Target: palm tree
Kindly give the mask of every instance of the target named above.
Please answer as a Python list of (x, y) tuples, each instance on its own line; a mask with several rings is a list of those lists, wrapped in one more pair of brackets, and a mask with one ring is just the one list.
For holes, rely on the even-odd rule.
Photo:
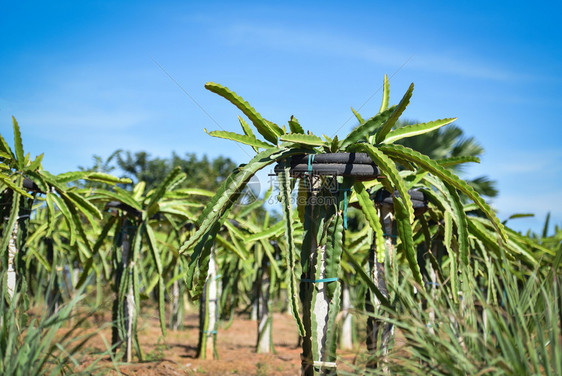
[(231, 159), (220, 156), (214, 159), (210, 160), (205, 156), (198, 158), (194, 153), (186, 153), (183, 157), (175, 153), (169, 158), (151, 157), (149, 153), (143, 151), (132, 153), (129, 151), (122, 152), (115, 152), (117, 165), (124, 173), (124, 175), (136, 182), (141, 181), (145, 181), (147, 189), (152, 189), (170, 173), (174, 167), (179, 166), (186, 175), (186, 178), (179, 188), (192, 187), (196, 187), (209, 190), (216, 190), (222, 182), (237, 166)]
[[(410, 148), (428, 156), (432, 159), (436, 160), (448, 158), (467, 157), (481, 157), (484, 153), (484, 148), (472, 137), (466, 137), (462, 129), (454, 124), (436, 130), (436, 131), (398, 140), (397, 143)], [(496, 181), (492, 180), (486, 176), (481, 176), (467, 181), (480, 195), (492, 198), (496, 197), (498, 193), (496, 186)], [(462, 173), (466, 164), (456, 164), (449, 167), (456, 173)], [(408, 125), (418, 123), (415, 121), (402, 121), (397, 124), (396, 128), (400, 128)]]

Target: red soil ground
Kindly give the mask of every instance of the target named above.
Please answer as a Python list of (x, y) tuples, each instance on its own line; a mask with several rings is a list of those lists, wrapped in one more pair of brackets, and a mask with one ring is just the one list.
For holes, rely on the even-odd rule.
[[(166, 337), (162, 337), (157, 318), (153, 316), (139, 318), (139, 340), (145, 355), (145, 361), (118, 365), (118, 371), (124, 375), (222, 375), (293, 376), (300, 374), (300, 357), (301, 349), (297, 346), (298, 338), (294, 321), (290, 315), (277, 313), (274, 316), (273, 331), (273, 339), (276, 354), (255, 354), (255, 345), (257, 333), (257, 322), (238, 316), (227, 330), (219, 328), (217, 336), (217, 348), (219, 360), (200, 360), (196, 358), (196, 349), (198, 338), (198, 318), (196, 314), (186, 315), (186, 329), (175, 331), (169, 330)], [(102, 335), (109, 344), (111, 339), (111, 332), (109, 328), (103, 328), (87, 344), (85, 352), (90, 354), (103, 351), (105, 347)], [(351, 363), (356, 355), (352, 352), (342, 354), (344, 362)], [(120, 374), (114, 368), (101, 372), (110, 375)], [(107, 356), (100, 364), (104, 366), (113, 367)], [(86, 359), (93, 359), (89, 355)]]

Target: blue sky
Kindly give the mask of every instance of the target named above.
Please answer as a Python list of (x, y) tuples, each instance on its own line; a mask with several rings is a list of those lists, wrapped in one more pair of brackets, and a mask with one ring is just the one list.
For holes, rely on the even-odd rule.
[[(380, 104), (380, 87), (385, 73), (391, 76), (391, 103), (397, 103), (411, 82), (415, 83), (414, 95), (404, 117), (424, 121), (458, 116), (457, 124), (482, 144), (486, 151), (481, 164), (468, 169), (468, 176), (487, 174), (497, 180), (500, 196), (492, 202), (502, 219), (519, 212), (537, 213), (535, 219), (520, 219), (510, 223), (517, 230), (540, 229), (547, 211), (552, 212), (554, 222), (562, 225), (562, 117), (562, 6), (552, 2), (430, 2), (406, 1), (399, 4), (367, 2), (307, 2), (155, 2), (123, 1), (118, 3), (97, 1), (48, 3), (30, 1), (23, 4), (0, 2), (0, 133), (11, 140), (11, 114), (17, 118), (22, 129), (25, 149), (33, 155), (45, 153), (43, 167), (56, 173), (91, 165), (93, 153), (105, 157), (118, 148), (135, 151), (144, 150), (155, 156), (170, 157), (171, 152), (229, 156), (239, 163), (247, 161), (252, 151), (205, 134), (202, 128), (238, 131), (237, 112), (231, 104), (204, 89), (205, 82), (214, 81), (234, 89), (267, 118), (283, 124), (293, 115), (316, 134), (345, 135), (354, 126), (350, 106), (368, 118), (378, 111)], [(158, 64), (205, 109), (204, 113), (162, 70)]]

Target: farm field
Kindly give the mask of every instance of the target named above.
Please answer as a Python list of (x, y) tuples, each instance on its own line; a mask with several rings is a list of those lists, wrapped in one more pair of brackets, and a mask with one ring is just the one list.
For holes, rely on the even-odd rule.
[[(459, 165), (478, 162), (482, 149), (472, 139), (464, 140), (452, 117), (416, 124), (397, 122), (413, 95), (413, 83), (396, 106), (389, 103), (389, 78), (384, 76), (381, 110), (367, 121), (354, 110), (359, 125), (342, 139), (308, 133), (293, 116), (283, 128), (262, 118), (252, 106), (224, 85), (207, 83), (206, 88), (231, 102), (246, 115), (263, 141), (257, 138), (249, 124), (239, 117), (243, 134), (216, 130), (208, 134), (251, 146), (257, 155), (240, 166), (225, 158), (196, 160), (195, 155), (151, 160), (146, 153), (115, 152), (105, 161), (97, 157), (93, 167), (55, 175), (42, 168), (42, 154), (34, 159), (25, 154), (18, 122), (13, 118), (14, 150), (0, 137), (0, 212), (2, 216), (0, 325), (1, 371), (10, 375), (111, 373), (129, 375), (284, 375), (321, 376), (368, 374), (508, 374), (562, 373), (561, 319), (562, 305), (562, 229), (550, 233), (548, 215), (542, 233), (522, 234), (511, 229), (506, 222), (529, 214), (516, 214), (502, 222), (486, 198), (497, 193), (490, 178), (461, 179)], [(252, 190), (252, 177), (270, 165), (275, 173), (270, 189), (260, 198)], [(239, 310), (254, 312), (255, 321), (237, 314), (228, 328), (224, 324)], [(446, 150), (436, 155), (426, 146), (435, 141)], [(279, 205), (281, 213), (264, 208), (271, 199)], [(90, 325), (88, 340), (78, 335), (85, 324)], [(94, 311), (81, 322), (79, 313), (88, 307)], [(112, 176), (114, 157), (123, 174)], [(29, 308), (43, 307), (30, 319)], [(275, 307), (281, 307), (289, 314), (279, 314)], [(356, 327), (361, 341), (352, 336)]]
[(2, 2), (0, 89), (0, 376), (242, 375), (253, 376), (562, 376), (562, 129), (560, 118), (562, 95), (562, 2), (357, 2), (105, 1), (29, 1)]
[[(125, 375), (250, 375), (294, 376), (300, 372), (300, 349), (292, 317), (288, 314), (276, 313), (273, 318), (273, 342), (275, 349), (275, 354), (257, 354), (255, 350), (257, 334), (257, 321), (248, 319), (248, 315), (238, 315), (233, 321), (229, 328), (218, 328), (217, 345), (219, 359), (201, 360), (196, 357), (199, 330), (197, 313), (192, 313), (185, 316), (185, 328), (167, 332), (166, 338), (161, 335), (157, 316), (142, 314), (139, 323), (139, 340), (143, 345), (146, 361), (119, 366), (119, 371)], [(85, 354), (89, 351), (104, 351), (103, 335), (109, 343), (111, 337), (110, 328), (101, 331), (88, 342), (84, 349)], [(112, 368), (113, 364), (105, 357), (100, 366), (108, 366), (108, 375), (118, 375)], [(349, 351), (346, 358), (351, 357), (353, 353)], [(104, 315), (104, 319), (110, 319), (110, 315)], [(102, 324), (98, 316), (96, 323)]]

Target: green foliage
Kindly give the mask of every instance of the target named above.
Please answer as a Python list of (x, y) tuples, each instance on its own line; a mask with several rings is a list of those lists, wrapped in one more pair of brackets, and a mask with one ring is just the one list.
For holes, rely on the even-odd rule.
[(379, 112), (379, 113), (384, 111), (388, 108), (389, 102), (390, 91), (389, 86), (389, 80), (386, 74), (385, 75), (383, 85), (383, 96), (381, 106)]
[[(257, 153), (249, 162), (237, 167), (229, 158), (199, 159), (192, 154), (164, 159), (118, 150), (105, 161), (96, 156), (92, 167), (53, 176), (42, 168), (42, 155), (32, 160), (24, 152), (19, 126), (13, 118), (14, 151), (0, 134), (0, 212), (2, 216), (0, 248), (4, 271), (7, 265), (7, 249), (12, 231), (19, 223), (17, 268), (32, 299), (36, 288), (56, 293), (62, 266), (82, 271), (78, 282), (71, 283), (63, 299), (78, 302), (77, 287), (88, 285), (93, 274), (97, 285), (111, 284), (117, 296), (116, 327), (122, 338), (126, 335), (124, 303), (132, 290), (137, 315), (143, 298), (157, 300), (161, 329), (165, 333), (165, 301), (172, 298), (170, 287), (183, 278), (180, 291), (189, 291), (194, 298), (203, 291), (213, 247), (223, 274), (223, 297), (219, 297), (224, 316), (231, 313), (242, 304), (251, 305), (255, 282), (267, 274), (271, 279), (270, 295), (279, 297), (286, 288), (287, 302), (302, 336), (318, 335), (308, 329), (316, 318), (310, 310), (321, 289), (329, 299), (327, 352), (335, 360), (335, 324), (339, 309), (340, 277), (357, 287), (356, 297), (373, 293), (384, 308), (376, 318), (394, 323), (403, 332), (407, 348), (393, 348), (388, 364), (393, 371), (433, 374), (507, 374), (548, 372), (560, 374), (560, 285), (555, 278), (560, 272), (562, 230), (548, 237), (548, 219), (543, 234), (521, 235), (504, 226), (480, 194), (493, 195), (493, 182), (484, 177), (465, 182), (456, 175), (466, 162), (477, 162), (482, 150), (472, 139), (464, 139), (451, 118), (409, 125), (399, 120), (411, 98), (413, 84), (397, 106), (389, 106), (389, 81), (385, 75), (381, 110), (368, 120), (352, 109), (360, 124), (345, 137), (317, 136), (305, 130), (293, 115), (288, 122), (289, 131), (265, 119), (235, 92), (212, 82), (205, 87), (232, 102), (250, 121), (238, 118), (243, 134), (215, 130), (208, 134), (251, 146)], [(377, 165), (381, 176), (371, 182), (337, 178), (339, 191), (308, 191), (303, 178), (292, 182), (287, 161), (293, 155), (365, 151)], [(65, 369), (72, 360), (50, 344), (42, 345), (43, 335), (69, 317), (65, 307), (49, 326), (31, 325), (27, 331), (11, 331), (21, 297), (8, 307), (4, 304), (0, 344), (4, 369), (19, 370), (24, 360), (50, 348), (49, 365), (40, 370)], [(278, 163), (282, 217), (272, 217), (262, 207), (264, 199), (246, 206), (235, 206), (252, 176), (273, 163)], [(382, 187), (392, 193), (392, 215), (398, 233), (383, 235), (379, 207), (373, 201), (373, 194)], [(374, 240), (377, 260), (384, 266), (389, 294), (372, 280), (365, 265)], [(415, 211), (408, 191), (421, 189), (429, 201), (425, 212)], [(343, 230), (349, 204), (358, 206), (353, 225)], [(133, 324), (134, 342), (142, 359), (135, 318)], [(332, 199), (328, 204), (310, 204), (310, 198)], [(385, 237), (396, 237), (391, 249), (385, 250)], [(123, 252), (124, 238), (131, 242), (130, 256)], [(299, 203), (295, 214), (291, 204), (295, 192)], [(485, 331), (482, 313), (488, 315)], [(330, 282), (311, 283), (328, 277)], [(441, 288), (433, 289), (434, 277)], [(300, 292), (303, 309), (296, 298)], [(308, 337), (308, 347), (315, 346)]]
[[(340, 285), (330, 279), (339, 277), (343, 249), (344, 215), (347, 209), (347, 190), (355, 183), (356, 194), (349, 202), (357, 200), (375, 235), (379, 261), (383, 259), (383, 228), (366, 186), (348, 179), (339, 180), (342, 189), (336, 194), (322, 190), (313, 194), (299, 181), (298, 206), (299, 218), (303, 225), (301, 248), (302, 283), (300, 294), (304, 312), (303, 329), (300, 322), (295, 297), (295, 243), (289, 195), (291, 191), (283, 160), (294, 154), (305, 153), (312, 154), (328, 152), (366, 152), (377, 165), (382, 176), (378, 183), (393, 194), (393, 214), (398, 232), (397, 247), (400, 257), (393, 261), (393, 271), (397, 270), (397, 264), (404, 258), (420, 292), (424, 290), (424, 277), (417, 252), (423, 241), (426, 247), (439, 244), (440, 238), (431, 239), (433, 235), (442, 236), (442, 230), (431, 229), (426, 218), (415, 221), (415, 215), (408, 189), (423, 187), (436, 200), (437, 210), (431, 210), (432, 220), (439, 222), (445, 213), (454, 213), (445, 215), (445, 246), (449, 252), (449, 265), (469, 268), (469, 228), (479, 229), (479, 224), (473, 223), (469, 226), (459, 192), (475, 203), (493, 226), (503, 241), (510, 244), (506, 231), (489, 206), (472, 187), (446, 168), (470, 161), (477, 161), (474, 155), (445, 155), (441, 163), (413, 150), (393, 143), (413, 137), (418, 137), (439, 129), (455, 120), (451, 118), (393, 129), (410, 101), (413, 89), (413, 83), (398, 105), (389, 108), (389, 90), (387, 76), (383, 86), (383, 99), (380, 112), (366, 121), (353, 109), (360, 125), (341, 141), (325, 136), (321, 138), (303, 129), (293, 116), (289, 122), (290, 133), (265, 120), (246, 102), (227, 88), (211, 83), (205, 87), (224, 97), (240, 109), (264, 138), (276, 146), (259, 153), (247, 164), (235, 171), (208, 203), (199, 218), (196, 230), (180, 248), (179, 252), (187, 255), (188, 271), (186, 278), (188, 284), (194, 284), (196, 296), (205, 278), (210, 247), (221, 225), (250, 177), (268, 164), (278, 162), (281, 170), (282, 200), (287, 240), (287, 252), (288, 285), (290, 306), (301, 334), (305, 334), (303, 341), (303, 355), (307, 362), (314, 362), (318, 353), (315, 324), (318, 319), (311, 310), (320, 293), (314, 281), (330, 278), (324, 285), (326, 296), (320, 298), (329, 300), (329, 326), (336, 314), (332, 311), (339, 308), (339, 297), (334, 296)], [(244, 135), (216, 130), (210, 134), (251, 145), (256, 151), (262, 146), (246, 123), (241, 120)], [(357, 272), (383, 304), (392, 306), (376, 285), (369, 283), (366, 273)], [(336, 198), (336, 205), (314, 205), (301, 203), (316, 198)], [(336, 351), (334, 337), (330, 335), (326, 342), (327, 348), (320, 351)], [(458, 281), (451, 270), (451, 290), (459, 291)], [(487, 228), (475, 235), (477, 239), (493, 236)], [(360, 265), (350, 253), (345, 252), (348, 262), (353, 265)], [(509, 252), (521, 253), (517, 245), (511, 244)], [(438, 268), (438, 260), (430, 255), (431, 264)], [(464, 278), (463, 291), (468, 287)], [(400, 171), (399, 165), (410, 171)], [(398, 275), (393, 275), (392, 280), (397, 281)], [(478, 249), (485, 254), (486, 249)], [(436, 187), (439, 194), (433, 192)]]
[(399, 237), (402, 243), (402, 247), (409, 266), (418, 285), (420, 290), (424, 290), (424, 284), (416, 255), (416, 250), (414, 246), (413, 231), (406, 208), (402, 202), (397, 198), (393, 197), (395, 219)]
[[(462, 129), (453, 124), (447, 126), (428, 133), (416, 135), (407, 138), (403, 138), (395, 141), (397, 143), (410, 148), (430, 157), (431, 159), (436, 160), (444, 167), (452, 168), (457, 173), (462, 172), (466, 162), (474, 162), (479, 163), (478, 157), (484, 153), (483, 148), (475, 141), (474, 137), (466, 137)], [(484, 176), (481, 176), (471, 180), (467, 181), (479, 194), (490, 197), (497, 196), (496, 182)], [(401, 128), (408, 128), (414, 124), (407, 121), (399, 121), (396, 126), (396, 129), (391, 132), (406, 132)]]
[(369, 195), (362, 182), (355, 182), (354, 187), (357, 199), (365, 216), (375, 235), (375, 244), (377, 252), (377, 261), (384, 264), (385, 248), (385, 244), (381, 222), (376, 209), (373, 205)]
[(442, 127), (455, 121), (458, 118), (449, 118), (445, 119), (442, 119), (426, 123), (416, 124), (407, 125), (403, 127), (400, 127), (390, 132), (384, 140), (383, 143), (392, 143), (401, 139), (407, 138), (424, 134), (434, 131)]
[(283, 169), (279, 175), (279, 183), (281, 203), (283, 210), (285, 229), (286, 254), (287, 274), (287, 294), (289, 298), (290, 308), (292, 314), (296, 321), (300, 337), (305, 335), (305, 331), (299, 311), (299, 304), (297, 298), (298, 294), (297, 287), (297, 253), (295, 245), (292, 209), (290, 201), (291, 197), (289, 167), (282, 162)]
[(422, 168), (434, 174), (444, 181), (450, 184), (476, 203), (483, 212), (490, 220), (494, 225), (502, 239), (506, 240), (506, 235), (503, 226), (489, 205), (480, 197), (477, 192), (465, 182), (449, 171), (445, 169), (428, 157), (411, 149), (398, 145), (385, 145), (380, 147), (382, 151), (392, 156), (396, 156), (408, 160), (417, 164)]
[[(197, 222), (197, 229), (177, 251), (181, 254), (185, 253), (188, 257), (189, 271), (186, 277), (186, 281), (191, 288), (196, 288), (193, 291), (194, 297), (198, 296), (201, 290), (206, 275), (205, 271), (208, 266), (208, 260), (199, 257), (208, 255), (213, 241), (219, 230), (217, 223), (222, 222), (229, 211), (238, 199), (250, 178), (259, 170), (275, 162), (296, 154), (302, 153), (302, 149), (270, 148), (256, 155), (251, 161), (235, 170), (225, 181), (216, 194), (206, 205)], [(199, 277), (194, 281), (193, 277), (197, 263), (200, 270)]]
[(376, 143), (382, 143), (385, 139), (387, 135), (396, 123), (409, 103), (413, 91), (414, 85), (412, 83), (407, 91), (388, 119), (376, 133), (375, 138)]
[(377, 131), (382, 125), (386, 123), (395, 110), (394, 106), (381, 112), (380, 112), (360, 125), (349, 133), (349, 135), (342, 141), (341, 148), (345, 149), (347, 147), (355, 144), (361, 141), (365, 141)]
[(222, 131), (213, 131), (207, 133), (214, 137), (215, 137), (233, 140), (240, 143), (244, 144), (249, 145), (255, 148), (270, 148), (272, 145), (268, 143), (258, 140), (255, 136), (251, 135), (243, 135), (232, 132)]
[[(126, 320), (122, 313), (127, 310), (124, 305), (127, 300), (126, 295), (132, 290), (136, 307), (135, 312), (139, 312), (140, 292), (141, 286), (137, 276), (139, 272), (146, 275), (146, 268), (141, 259), (141, 252), (144, 246), (148, 249), (152, 264), (154, 276), (157, 285), (158, 309), (162, 334), (166, 334), (165, 317), (165, 279), (162, 253), (152, 226), (154, 216), (161, 215), (160, 208), (172, 202), (172, 206), (166, 209), (167, 214), (174, 213), (181, 218), (189, 218), (190, 215), (183, 202), (171, 201), (166, 197), (174, 196), (174, 189), (187, 177), (180, 167), (176, 167), (152, 190), (145, 192), (143, 183), (131, 192), (120, 189), (114, 191), (100, 190), (96, 192), (96, 199), (108, 200), (117, 199), (122, 205), (117, 206), (115, 214), (121, 217), (119, 221), (110, 221), (114, 226), (114, 239), (115, 283), (120, 297), (117, 310), (118, 314), (117, 328), (121, 334), (120, 339), (128, 338), (130, 334), (126, 333), (125, 324)], [(131, 250), (121, 250), (123, 236), (130, 238), (133, 245)], [(111, 228), (106, 228), (103, 233), (109, 234)], [(149, 285), (145, 287), (147, 293), (152, 289)], [(140, 344), (136, 344), (140, 356)], [(136, 316), (132, 325), (136, 325)], [(123, 259), (128, 256), (128, 260)], [(203, 193), (198, 191), (194, 193)]]
[[(562, 373), (562, 314), (562, 282), (553, 275), (561, 272), (560, 263), (562, 255), (559, 251), (557, 260), (543, 263), (536, 269), (522, 269), (519, 276), (511, 273), (503, 267), (508, 260), (493, 261), (490, 268), (477, 274), (465, 273), (465, 283), (473, 288), (463, 294), (463, 301), (453, 301), (448, 288), (433, 288), (425, 292), (418, 292), (425, 303), (422, 307), (408, 284), (408, 272), (400, 285), (389, 285), (395, 291), (398, 301), (394, 309), (385, 308), (385, 313), (377, 317), (381, 320), (393, 322), (404, 343), (395, 343), (384, 363), (392, 374), (433, 375), (532, 375), (537, 374), (556, 375)], [(381, 371), (358, 368), (354, 372), (369, 375), (381, 374)], [(491, 291), (484, 286), (495, 286)], [(381, 354), (373, 354), (376, 358)], [(478, 258), (481, 263), (486, 261)]]
[[(106, 173), (110, 172), (128, 178), (135, 183), (143, 182), (148, 190), (155, 188), (174, 168), (180, 167), (187, 177), (177, 188), (198, 188), (208, 190), (215, 190), (230, 173), (236, 168), (236, 164), (229, 158), (220, 157), (210, 160), (205, 156), (201, 158), (192, 153), (186, 153), (183, 157), (173, 152), (170, 158), (151, 157), (148, 153), (142, 151), (133, 153), (130, 151), (116, 150), (105, 161), (99, 156), (94, 156), (94, 165), (89, 167), (79, 167), (83, 171), (97, 173)], [(102, 185), (87, 183), (87, 187), (103, 188)], [(127, 184), (125, 187), (130, 188)]]
[[(408, 189), (418, 187), (442, 189), (438, 203), (443, 210), (455, 214), (447, 219), (446, 239), (447, 249), (451, 251), (451, 264), (455, 265), (457, 256), (452, 257), (454, 252), (460, 252), (460, 262), (467, 267), (469, 263), (469, 231), (465, 212), (458, 192), (474, 202), (491, 223), (503, 241), (507, 241), (507, 233), (489, 206), (468, 183), (464, 182), (446, 167), (457, 167), (460, 163), (477, 161), (477, 150), (468, 142), (461, 143), (453, 152), (441, 156), (442, 161), (436, 161), (416, 151), (393, 143), (435, 132), (456, 119), (450, 118), (394, 128), (409, 102), (413, 91), (413, 83), (398, 105), (389, 107), (389, 87), (386, 75), (383, 87), (383, 99), (380, 112), (366, 121), (353, 109), (360, 125), (341, 141), (324, 136), (324, 140), (303, 129), (293, 116), (289, 122), (290, 133), (286, 133), (264, 119), (250, 105), (228, 89), (214, 83), (206, 84), (208, 89), (224, 97), (238, 107), (250, 120), (259, 133), (267, 140), (277, 145), (278, 140), (286, 142), (260, 153), (246, 165), (233, 173), (207, 205), (198, 222), (198, 229), (180, 249), (180, 253), (195, 249), (189, 256), (191, 266), (199, 262), (201, 245), (211, 241), (213, 225), (222, 218), (231, 207), (251, 175), (272, 162), (281, 160), (299, 152), (312, 154), (326, 152), (359, 151), (368, 153), (384, 176), (380, 183), (389, 191), (397, 190), (398, 194), (394, 198), (394, 214), (398, 230), (398, 245), (420, 289), (424, 288), (423, 276), (416, 253), (421, 238), (417, 235), (420, 224), (414, 221), (414, 212)], [(330, 278), (339, 272), (341, 260), (342, 208), (338, 208), (338, 214), (331, 218), (319, 209), (316, 213), (299, 205), (299, 216), (304, 226), (301, 257), (303, 272), (309, 267), (309, 247), (326, 244)], [(358, 200), (361, 208), (374, 232), (379, 252), (378, 259), (382, 260), (383, 250), (382, 227), (366, 187), (356, 183), (355, 187), (357, 191), (351, 201)], [(253, 134), (247, 125), (241, 121), (245, 136), (222, 132), (213, 134), (239, 142), (248, 143)], [(426, 240), (429, 244), (427, 221), (422, 219)], [(409, 168), (413, 173), (400, 172), (398, 165)], [(299, 201), (305, 198), (302, 191), (303, 185), (299, 183)], [(287, 264), (292, 271), (292, 255)], [(285, 221), (292, 221), (289, 216), (285, 210)], [(312, 225), (312, 214), (319, 223)], [(294, 241), (289, 230), (289, 244)], [(288, 201), (286, 196), (283, 204), (285, 209)], [(329, 285), (329, 291), (333, 294), (333, 288)], [(442, 212), (432, 212), (442, 216)], [(457, 281), (453, 279), (455, 290)], [(468, 153), (472, 147), (474, 153)]]
[(314, 135), (296, 133), (298, 134), (289, 134), (281, 136), (279, 140), (298, 144), (304, 146), (321, 146), (326, 143), (319, 137)]
[[(85, 334), (80, 327), (83, 319), (75, 320), (75, 324), (65, 330), (65, 334), (61, 336), (58, 332), (71, 317), (73, 310), (85, 296), (80, 293), (60, 308), (55, 314), (48, 316), (46, 309), (38, 318), (31, 318), (20, 309), (23, 297), (20, 293), (16, 293), (10, 301), (5, 300), (6, 292), (5, 282), (1, 282), (0, 295), (3, 297), (0, 302), (0, 373), (4, 375), (57, 375), (61, 374), (84, 375), (90, 375), (97, 372), (102, 373), (107, 371), (97, 365), (97, 362), (108, 355), (109, 351), (103, 352), (93, 359), (88, 360), (89, 365), (83, 366), (84, 354), (79, 353), (84, 350), (85, 342), (97, 333)], [(4, 274), (2, 280), (6, 280)]]
[(293, 116), (291, 116), (291, 117), (288, 123), (289, 123), (291, 133), (296, 134), (304, 134), (304, 130), (303, 129), (296, 118)]
[(244, 113), (251, 121), (261, 135), (268, 141), (275, 145), (278, 143), (278, 136), (281, 136), (284, 132), (276, 125), (262, 118), (262, 116), (251, 106), (238, 95), (225, 87), (214, 83), (210, 82), (205, 85), (205, 88), (223, 97), (228, 100)]

